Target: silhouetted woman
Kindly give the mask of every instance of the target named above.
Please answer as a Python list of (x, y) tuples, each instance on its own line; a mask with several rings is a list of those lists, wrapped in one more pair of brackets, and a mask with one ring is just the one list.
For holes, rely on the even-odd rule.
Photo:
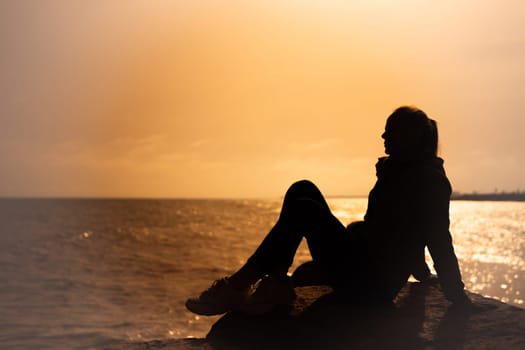
[(194, 313), (206, 315), (222, 314), (231, 310), (239, 310), (249, 313), (264, 313), (280, 305), (289, 304), (295, 297), (291, 281), (287, 274), (301, 240), (305, 236), (313, 260), (324, 280), (336, 289), (343, 289), (349, 298), (374, 302), (391, 301), (407, 281), (411, 274), (419, 280), (424, 281), (430, 278), (430, 272), (424, 260), (424, 248), (428, 246), (444, 295), (453, 303), (468, 303), (449, 231), (449, 204), (451, 188), (443, 167), (443, 160), (437, 157), (438, 135), (436, 123), (420, 109), (405, 106), (397, 109), (388, 117), (383, 135), (386, 157), (379, 158), (376, 167), (377, 182), (369, 194), (367, 211), (363, 221), (352, 223), (345, 228), (331, 212), (322, 194), (314, 184), (305, 180), (294, 183), (286, 193), (279, 219), (245, 265), (232, 275), (214, 282), (212, 286), (197, 297), (188, 299), (185, 306)]

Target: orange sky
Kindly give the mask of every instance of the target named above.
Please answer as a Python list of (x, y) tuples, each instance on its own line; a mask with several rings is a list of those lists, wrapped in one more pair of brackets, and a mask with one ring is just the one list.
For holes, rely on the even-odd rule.
[(521, 114), (525, 103), (525, 32), (521, 22), (525, 7), (523, 1), (385, 1), (199, 1), (102, 1), (76, 2), (64, 1), (0, 1), (0, 69), (2, 76), (0, 83), (0, 162), (2, 169), (0, 196), (195, 197), (271, 197), (281, 195), (292, 181), (306, 177), (316, 182), (327, 195), (366, 194), (375, 181), (374, 163), (383, 151), (380, 137), (386, 117), (397, 105), (416, 104), (440, 122), (441, 153), (454, 188), (460, 191), (525, 190), (525, 173), (522, 137), (525, 121)]

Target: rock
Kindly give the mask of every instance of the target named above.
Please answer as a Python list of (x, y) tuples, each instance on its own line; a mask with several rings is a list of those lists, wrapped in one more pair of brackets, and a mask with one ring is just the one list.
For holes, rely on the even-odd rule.
[(393, 303), (386, 305), (365, 305), (346, 300), (326, 286), (308, 286), (295, 288), (298, 296), (290, 311), (261, 316), (250, 316), (233, 313), (226, 314), (213, 325), (206, 339), (186, 339), (124, 344), (110, 349), (222, 350), (248, 349), (252, 350), (263, 349), (525, 349), (525, 310), (472, 293), (467, 293), (474, 303), (466, 307), (451, 306), (444, 297), (438, 285), (424, 285), (420, 283), (407, 283)]

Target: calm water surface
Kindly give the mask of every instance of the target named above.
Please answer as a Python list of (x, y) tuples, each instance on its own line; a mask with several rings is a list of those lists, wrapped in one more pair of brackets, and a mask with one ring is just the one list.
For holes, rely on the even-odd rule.
[[(231, 273), (242, 264), (264, 236), (278, 216), (281, 200), (5, 200), (0, 200), (0, 342), (5, 349), (95, 349), (114, 342), (204, 336), (218, 317), (199, 317), (184, 310), (185, 299), (205, 288), (215, 279)], [(519, 306), (524, 307), (525, 287), (525, 202), (479, 202), (455, 201), (451, 204), (451, 229), (467, 289)], [(366, 198), (338, 198), (328, 200), (334, 212), (344, 224), (362, 219), (366, 208)], [(294, 262), (294, 266), (311, 259), (303, 243)]]

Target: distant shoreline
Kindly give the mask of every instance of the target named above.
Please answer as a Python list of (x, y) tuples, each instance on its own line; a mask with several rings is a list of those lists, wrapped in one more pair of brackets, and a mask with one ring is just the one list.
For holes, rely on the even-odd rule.
[(512, 192), (508, 193), (502, 192), (500, 193), (452, 193), (451, 200), (459, 200), (480, 201), (525, 201), (525, 192)]

